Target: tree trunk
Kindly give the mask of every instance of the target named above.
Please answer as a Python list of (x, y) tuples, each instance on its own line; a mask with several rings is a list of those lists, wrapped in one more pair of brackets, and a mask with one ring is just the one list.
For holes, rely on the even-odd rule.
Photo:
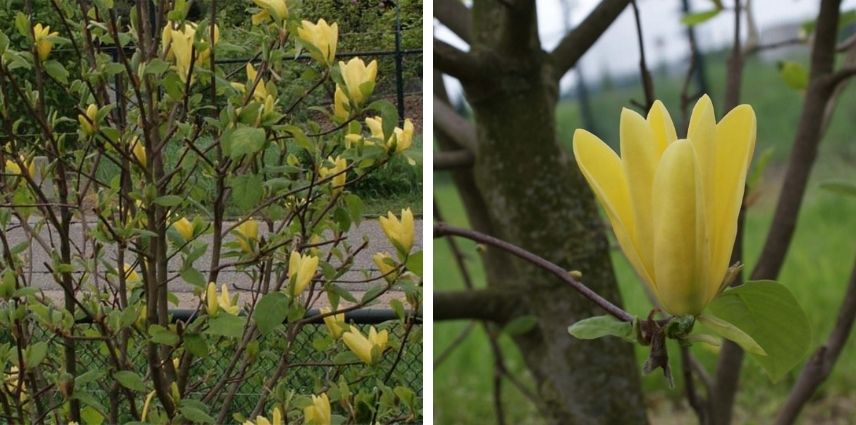
[[(605, 229), (592, 195), (566, 149), (562, 148), (556, 138), (555, 111), (558, 89), (553, 66), (548, 55), (540, 49), (534, 8), (523, 2), (505, 4), (493, 0), (476, 1), (473, 7), (473, 39), (470, 52), (480, 65), (478, 77), (461, 81), (475, 114), (477, 140), (474, 178), (486, 211), (468, 211), (483, 220), (485, 212), (493, 235), (520, 246), (564, 267), (581, 271), (585, 282), (596, 292), (620, 306), (621, 300), (611, 263)], [(523, 310), (537, 317), (537, 327), (515, 339), (535, 379), (547, 422), (557, 424), (647, 424), (640, 385), (639, 372), (632, 345), (614, 338), (585, 341), (576, 340), (568, 334), (567, 327), (578, 320), (605, 313), (568, 287), (534, 267), (499, 251), (488, 249), (484, 256), (489, 287), (517, 292)]]

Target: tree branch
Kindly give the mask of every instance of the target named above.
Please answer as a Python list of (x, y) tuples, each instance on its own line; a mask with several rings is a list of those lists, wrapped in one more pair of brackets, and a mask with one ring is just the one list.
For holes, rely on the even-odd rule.
[(830, 85), (824, 83), (825, 78), (832, 73), (835, 57), (840, 0), (825, 0), (821, 3), (812, 55), (809, 87), (806, 93), (803, 109), (790, 158), (788, 169), (782, 187), (789, 189), (780, 194), (773, 220), (759, 260), (752, 274), (752, 279), (775, 279), (778, 275), (791, 242), (795, 229), (799, 211), (820, 140), (824, 111), (833, 89)]
[(464, 168), (471, 167), (474, 163), (475, 157), (470, 151), (464, 150), (458, 150), (456, 151), (439, 151), (433, 153), (433, 168), (436, 170), (446, 170), (458, 168)]
[(472, 19), (470, 9), (465, 6), (460, 0), (439, 0), (434, 3), (434, 15), (440, 22), (454, 33), (465, 42), (470, 43), (472, 31)]
[(461, 80), (465, 80), (474, 78), (478, 76), (478, 69), (477, 62), (472, 55), (457, 48), (441, 40), (435, 38), (433, 43), (434, 45), (434, 65), (440, 71)]
[(833, 367), (841, 353), (856, 320), (856, 261), (853, 268), (843, 302), (840, 308), (837, 321), (825, 344), (817, 349), (803, 369), (786, 402), (776, 419), (775, 425), (789, 425), (794, 423), (804, 405), (831, 373)]
[(597, 40), (615, 20), (628, 4), (630, 0), (603, 0), (589, 15), (577, 28), (567, 34), (550, 54), (555, 64), (555, 78), (559, 79), (576, 64), (579, 59)]
[(598, 305), (609, 314), (622, 321), (631, 322), (635, 319), (632, 315), (604, 298), (574, 278), (568, 271), (549, 261), (537, 255), (512, 244), (482, 233), (472, 230), (453, 227), (442, 223), (434, 224), (434, 237), (447, 236), (457, 236), (462, 237), (498, 248), (529, 262), (554, 275), (572, 287), (584, 297)]
[(434, 125), (435, 129), (460, 147), (471, 153), (476, 152), (476, 134), (475, 129), (472, 124), (460, 115), (445, 101), (434, 95)]
[(514, 313), (520, 306), (519, 295), (511, 291), (488, 288), (482, 289), (455, 291), (439, 291), (434, 293), (434, 321), (455, 320), (479, 320), (503, 323), (514, 317)]

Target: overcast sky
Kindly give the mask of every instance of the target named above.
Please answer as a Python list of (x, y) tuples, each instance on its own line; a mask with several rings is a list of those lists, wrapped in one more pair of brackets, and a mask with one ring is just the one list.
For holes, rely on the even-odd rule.
[[(688, 53), (687, 41), (684, 35), (685, 28), (680, 21), (682, 14), (680, 0), (638, 0), (640, 10), (646, 54), (649, 66), (686, 60)], [(582, 69), (588, 78), (594, 78), (606, 72), (612, 75), (620, 75), (637, 71), (639, 58), (636, 31), (632, 11), (629, 6), (600, 38), (590, 51), (582, 59)], [(819, 0), (752, 0), (752, 8), (761, 37), (771, 36), (775, 29), (790, 23), (799, 23), (815, 18), (819, 7)], [(540, 39), (547, 50), (558, 43), (565, 31), (567, 16), (563, 11), (562, 0), (536, 0), (538, 10)], [(724, 11), (714, 18), (697, 26), (697, 37), (703, 49), (716, 48), (731, 44), (733, 35), (733, 13)], [(581, 22), (599, 2), (598, 0), (570, 0), (573, 4), (570, 19), (571, 26)], [(468, 46), (435, 20), (434, 24), (436, 36), (465, 50)], [(712, 9), (714, 3), (709, 0), (691, 0), (691, 7), (694, 13)], [(856, 9), (856, 0), (844, 0), (842, 10)], [(573, 83), (573, 75), (569, 74), (563, 81), (563, 87)], [(732, 4), (732, 0), (724, 0), (726, 5)]]

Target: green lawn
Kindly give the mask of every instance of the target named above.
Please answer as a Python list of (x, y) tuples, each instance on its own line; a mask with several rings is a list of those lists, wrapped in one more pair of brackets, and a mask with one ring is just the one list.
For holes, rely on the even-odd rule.
[[(790, 288), (802, 304), (812, 323), (815, 346), (825, 339), (835, 319), (856, 251), (853, 234), (856, 227), (856, 199), (822, 190), (818, 185), (826, 180), (856, 180), (856, 146), (852, 138), (856, 124), (846, 116), (856, 109), (856, 90), (850, 89), (841, 100), (833, 123), (822, 145), (819, 161), (811, 180), (794, 240), (779, 280)], [(798, 115), (801, 95), (787, 88), (779, 79), (774, 65), (749, 62), (745, 73), (744, 101), (754, 106), (758, 116), (758, 152), (771, 148), (776, 149), (757, 189), (759, 196), (749, 211), (746, 230), (747, 269), (753, 266), (767, 232)], [(483, 331), (477, 327), (463, 344), (435, 372), (435, 424), (489, 423), (493, 420), (490, 351)], [(796, 371), (777, 384), (770, 383), (759, 367), (748, 360), (741, 376), (742, 390), (738, 396), (737, 423), (766, 423), (777, 410), (796, 377)], [(856, 419), (852, 401), (856, 394), (856, 337), (852, 337), (830, 379), (820, 391), (818, 404), (808, 410), (806, 423), (816, 423), (836, 409), (847, 423)], [(643, 377), (643, 384), (654, 423), (693, 423), (692, 415), (685, 408), (680, 380), (676, 390), (669, 390), (660, 374)], [(636, 86), (599, 92), (594, 95), (593, 109), (599, 133), (605, 139), (616, 144), (620, 109), (631, 98), (641, 99), (641, 89)], [(636, 314), (647, 314), (650, 307), (641, 285), (621, 253), (613, 252), (613, 261), (627, 309)], [(466, 225), (466, 216), (456, 193), (446, 176), (439, 174), (435, 183), (435, 197), (447, 220), (457, 225)], [(435, 288), (439, 290), (462, 289), (463, 285), (451, 259), (446, 244), (438, 240), (435, 252)], [(508, 423), (539, 423), (536, 409), (513, 386), (506, 384), (503, 394)], [(578, 105), (569, 102), (558, 105), (560, 136), (569, 142), (572, 130), (579, 125)], [(435, 357), (467, 326), (465, 322), (439, 323), (435, 329)], [(658, 78), (656, 87), (677, 121), (679, 79), (666, 80)], [(509, 368), (523, 375), (524, 381), (531, 385), (515, 347), (507, 337), (502, 337)], [(710, 61), (709, 77), (713, 83), (715, 105), (721, 103), (721, 83), (724, 79), (723, 61)], [(474, 244), (462, 243), (469, 255), (471, 270), (479, 283), (484, 283)], [(717, 355), (700, 346), (692, 350), (711, 371)], [(643, 349), (636, 349), (640, 367), (647, 354)], [(673, 355), (673, 367), (679, 367), (677, 357)]]

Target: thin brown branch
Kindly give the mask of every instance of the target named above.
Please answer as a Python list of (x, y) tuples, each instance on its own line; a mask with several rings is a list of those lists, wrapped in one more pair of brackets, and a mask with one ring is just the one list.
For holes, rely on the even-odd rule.
[(537, 255), (512, 244), (482, 233), (472, 230), (453, 227), (442, 223), (434, 224), (434, 238), (442, 236), (458, 236), (498, 248), (533, 264), (552, 274), (572, 287), (584, 297), (596, 304), (609, 314), (622, 321), (629, 322), (634, 321), (634, 316), (604, 298), (577, 280), (565, 269)]
[(655, 100), (653, 81), (646, 61), (643, 32), (642, 27), (640, 13), (636, 0), (631, 0), (631, 4), (634, 15), (640, 57), (639, 64), (640, 72), (645, 99), (644, 112), (649, 111)]

